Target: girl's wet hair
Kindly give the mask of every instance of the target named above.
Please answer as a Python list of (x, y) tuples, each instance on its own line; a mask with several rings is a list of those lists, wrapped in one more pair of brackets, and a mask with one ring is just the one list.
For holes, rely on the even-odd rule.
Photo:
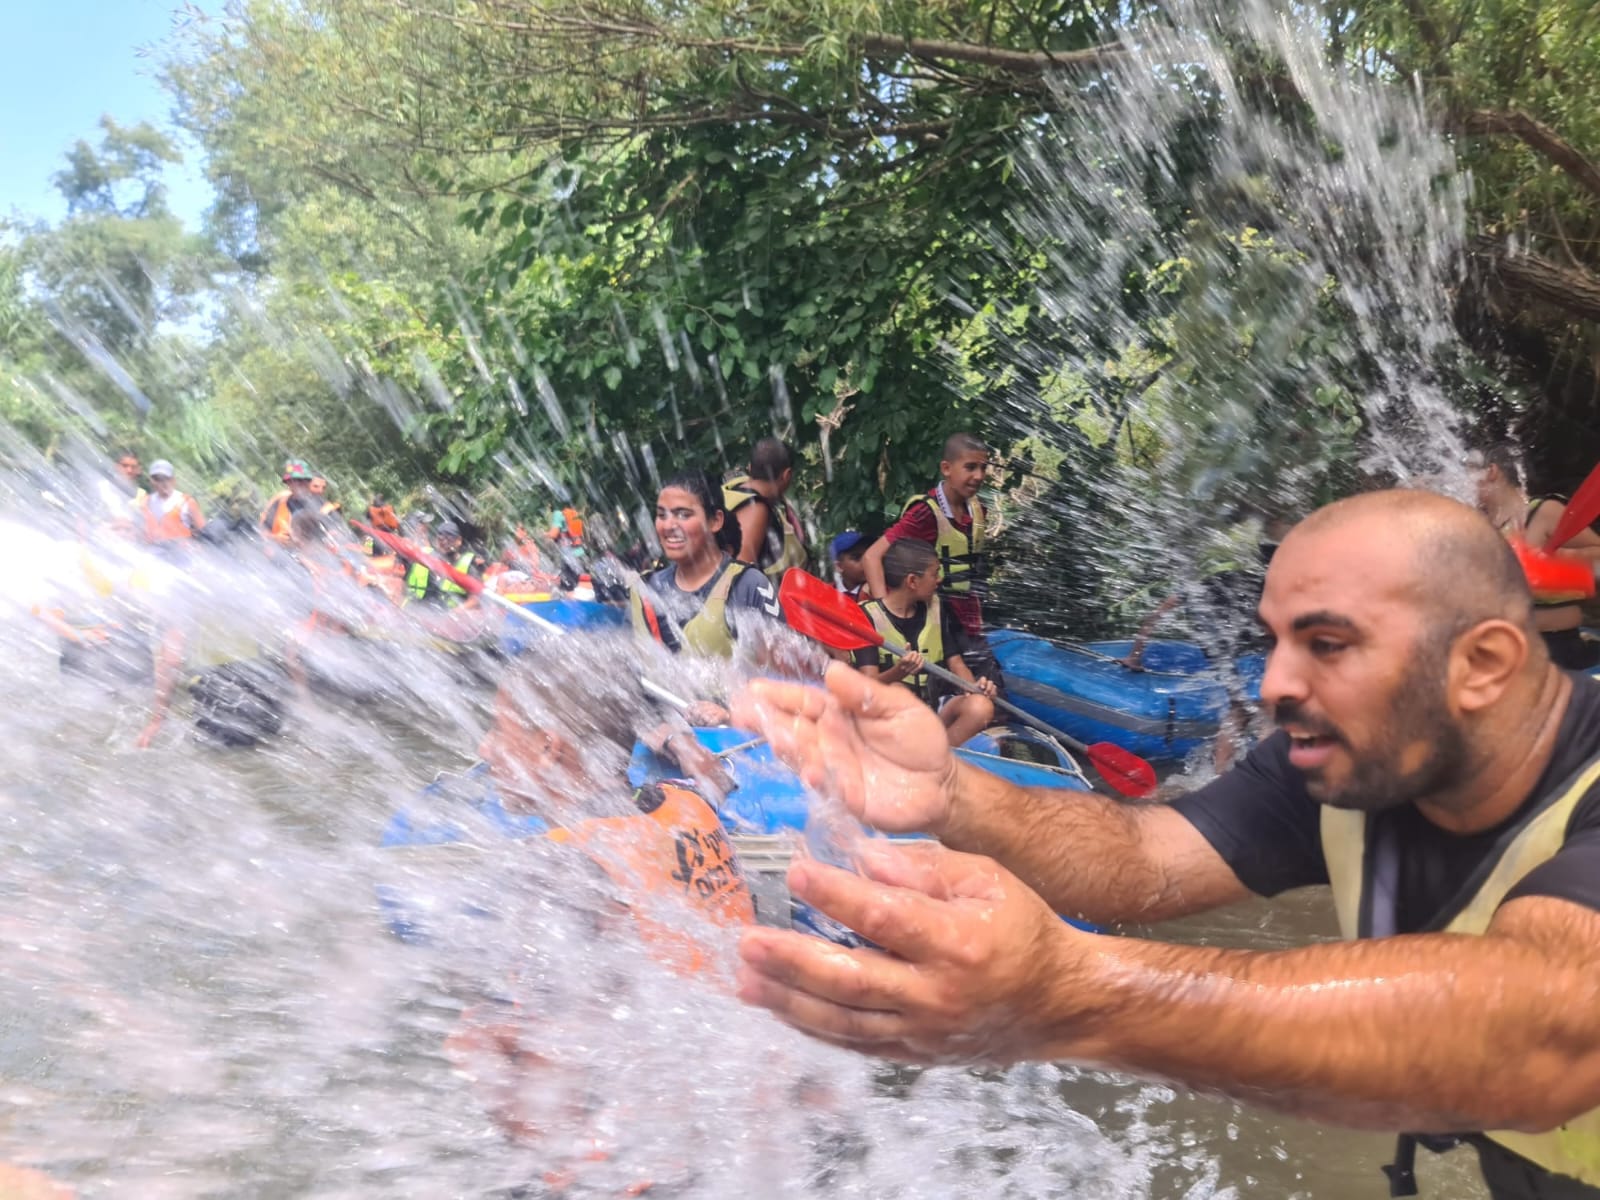
[(676, 473), (661, 484), (661, 491), (676, 489), (687, 491), (698, 500), (705, 514), (708, 525), (714, 520), (716, 514), (721, 513), (723, 518), (721, 527), (713, 537), (718, 548), (729, 553), (737, 553), (740, 548), (740, 535), (737, 522), (728, 514), (722, 496), (722, 491), (705, 472), (697, 469), (690, 469)]

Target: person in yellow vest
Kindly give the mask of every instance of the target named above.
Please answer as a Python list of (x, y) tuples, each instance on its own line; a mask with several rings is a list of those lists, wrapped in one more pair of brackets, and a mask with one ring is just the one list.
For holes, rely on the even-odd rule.
[(722, 483), (723, 504), (735, 524), (738, 537), (733, 556), (740, 562), (756, 567), (777, 582), (789, 567), (804, 567), (808, 559), (803, 528), (793, 507), (785, 498), (794, 478), (793, 452), (782, 440), (768, 437), (754, 445), (747, 470), (730, 473)]
[(192, 497), (175, 489), (173, 466), (165, 460), (158, 460), (151, 464), (149, 475), (153, 490), (137, 503), (143, 540), (152, 544), (183, 541), (193, 538), (203, 530), (206, 522), (199, 505)]
[[(1565, 512), (1565, 497), (1550, 495), (1530, 497), (1523, 486), (1521, 471), (1515, 455), (1505, 446), (1496, 446), (1470, 456), (1472, 465), (1477, 469), (1477, 505), (1506, 537), (1516, 537), (1534, 547), (1542, 546)], [(1553, 660), (1567, 669), (1590, 669), (1600, 664), (1600, 645), (1582, 638), (1580, 631), (1583, 619), (1581, 595), (1536, 595), (1536, 626), (1546, 642)], [(1583, 529), (1564, 546), (1563, 554), (1580, 557), (1600, 567), (1600, 536), (1592, 529)]]
[[(789, 873), (791, 892), (882, 947), (854, 952), (761, 928), (743, 935), (740, 995), (818, 1037), (889, 1058), (930, 1062), (1079, 1061), (1160, 1078), (1329, 1123), (1406, 1133), (1391, 1171), (1392, 1195), (1412, 1194), (1414, 1146), (1472, 1145), (1494, 1200), (1600, 1198), (1600, 681), (1555, 667), (1534, 627), (1533, 601), (1515, 555), (1491, 524), (1469, 507), (1430, 493), (1386, 490), (1322, 508), (1287, 534), (1270, 563), (1259, 613), (1274, 642), (1261, 693), (1279, 728), (1225, 774), (1169, 804), (1130, 806), (1090, 793), (1027, 790), (955, 761), (940, 726), (911, 696), (834, 665), (824, 693), (798, 685), (753, 683), (734, 710), (807, 778), (829, 780), (845, 806), (869, 826), (936, 833), (943, 845), (867, 845), (859, 877), (807, 862)], [(1084, 934), (1055, 915), (1146, 925), (1296, 888), (1328, 884), (1344, 942), (1253, 951)]]
[(862, 564), (870, 597), (881, 598), (887, 590), (882, 564), (889, 547), (901, 539), (921, 540), (935, 547), (943, 569), (940, 595), (961, 622), (969, 643), (968, 664), (975, 674), (1000, 684), (1002, 676), (984, 637), (982, 603), (988, 592), (990, 561), (986, 546), (986, 512), (978, 495), (987, 477), (990, 454), (985, 442), (970, 433), (955, 433), (946, 440), (940, 465), (940, 482), (924, 494), (912, 497), (905, 505), (900, 518), (863, 555)]
[(731, 657), (737, 640), (740, 614), (757, 614), (766, 619), (782, 619), (774, 585), (764, 574), (734, 559), (723, 539), (731, 536), (720, 493), (701, 472), (691, 470), (666, 481), (657, 496), (655, 528), (667, 564), (630, 589), (630, 606), (635, 630), (675, 652), (686, 651), (713, 657)]
[[(966, 641), (959, 622), (937, 596), (940, 568), (935, 548), (921, 541), (903, 540), (890, 547), (883, 564), (888, 591), (882, 600), (869, 600), (863, 607), (887, 645), (907, 652), (898, 658), (887, 649), (870, 647), (854, 652), (853, 661), (858, 670), (885, 683), (902, 683), (939, 714), (951, 745), (960, 745), (989, 726), (994, 716), (993, 684), (987, 680), (976, 681), (962, 659)], [(984, 689), (978, 694), (960, 692), (932, 677), (926, 668), (931, 662)]]
[(315, 500), (311, 490), (311, 485), (315, 477), (307, 464), (301, 459), (290, 459), (285, 463), (281, 477), (285, 487), (269, 500), (261, 515), (260, 522), (263, 533), (272, 540), (287, 545), (291, 539), (291, 525), (294, 512), (301, 506), (312, 505)]
[[(659, 490), (654, 528), (667, 564), (630, 584), (629, 590), (630, 611), (635, 634), (655, 641), (673, 653), (687, 653), (712, 658), (731, 658), (741, 632), (751, 635), (750, 621), (782, 621), (775, 585), (764, 573), (734, 559), (729, 548), (735, 535), (719, 491), (703, 472), (690, 470), (669, 479)], [(689, 719), (700, 726), (725, 723), (727, 710), (715, 701), (701, 700), (690, 710)]]
[[(454, 608), (469, 599), (468, 590), (448, 576), (434, 572), (422, 562), (414, 562), (406, 574), (405, 585), (407, 601), (438, 603)], [(442, 521), (434, 534), (434, 554), (461, 573), (476, 578), (481, 577), (483, 564), (478, 555), (464, 547), (460, 528), (453, 520)]]

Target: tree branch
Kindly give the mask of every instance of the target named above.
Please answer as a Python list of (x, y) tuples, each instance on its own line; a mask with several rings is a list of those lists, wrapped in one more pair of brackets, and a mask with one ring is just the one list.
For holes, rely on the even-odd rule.
[(1491, 278), (1511, 292), (1549, 304), (1573, 317), (1600, 322), (1600, 276), (1586, 270), (1570, 267), (1532, 253), (1511, 253), (1497, 239), (1477, 238), (1473, 247), (1473, 254), (1486, 268)]
[[(556, 41), (580, 35), (589, 39), (608, 36), (639, 41), (651, 45), (731, 53), (746, 53), (775, 58), (799, 58), (809, 53), (808, 45), (797, 43), (769, 43), (756, 39), (695, 37), (679, 33), (668, 26), (651, 21), (586, 12), (578, 17), (532, 8), (532, 19), (517, 20), (470, 17), (394, 0), (397, 10), (460, 27), (486, 28)], [(905, 56), (932, 62), (957, 62), (993, 68), (1014, 75), (1037, 75), (1052, 71), (1097, 66), (1126, 52), (1119, 42), (1065, 52), (1015, 50), (965, 42), (871, 34), (849, 39), (865, 56)]]
[(1493, 134), (1508, 134), (1518, 138), (1562, 170), (1595, 199), (1600, 200), (1600, 168), (1548, 126), (1519, 110), (1504, 112), (1485, 110), (1473, 110), (1457, 114), (1452, 124), (1461, 132), (1472, 135)]

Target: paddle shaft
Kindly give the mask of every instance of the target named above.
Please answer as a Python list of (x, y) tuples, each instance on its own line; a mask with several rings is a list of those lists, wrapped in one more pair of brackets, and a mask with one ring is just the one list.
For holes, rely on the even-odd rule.
[[(1083, 753), (1089, 753), (1088, 745), (1049, 725), (1000, 697), (991, 697), (992, 703), (1010, 714), (1026, 725), (1059, 740), (1068, 747)], [(925, 662), (924, 667), (930, 674), (971, 694), (980, 694), (981, 690), (976, 683), (971, 682), (936, 664)], [(892, 646), (885, 642), (881, 642), (879, 647), (897, 658), (903, 658), (907, 651)]]
[(480, 580), (460, 571), (444, 560), (419, 548), (402, 538), (374, 528), (360, 521), (350, 521), (351, 526), (378, 540), (399, 557), (409, 559), (449, 578), (469, 593), (489, 600), (508, 612), (548, 633), (561, 633), (561, 627), (493, 591)]

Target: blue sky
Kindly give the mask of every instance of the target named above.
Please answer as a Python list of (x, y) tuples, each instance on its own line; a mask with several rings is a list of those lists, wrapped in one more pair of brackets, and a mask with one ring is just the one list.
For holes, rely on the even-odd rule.
[[(7, 7), (5, 61), (0, 73), (0, 213), (55, 220), (65, 211), (49, 180), (64, 165), (62, 155), (77, 139), (98, 140), (100, 115), (108, 113), (124, 125), (144, 120), (165, 127), (171, 105), (155, 78), (155, 61), (139, 52), (168, 38), (181, 8), (176, 0), (22, 0)], [(185, 166), (167, 171), (172, 207), (187, 223), (195, 224), (210, 198), (200, 170), (198, 150), (184, 144)], [(220, 8), (219, 0), (209, 0), (201, 6), (213, 12)]]

